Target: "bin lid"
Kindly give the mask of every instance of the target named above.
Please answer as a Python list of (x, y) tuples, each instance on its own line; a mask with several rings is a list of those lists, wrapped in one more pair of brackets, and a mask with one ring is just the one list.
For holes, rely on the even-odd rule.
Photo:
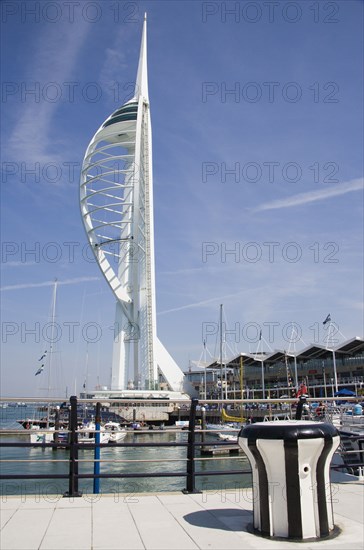
[(307, 439), (322, 438), (327, 440), (339, 435), (338, 431), (332, 424), (328, 423), (298, 420), (278, 421), (261, 422), (245, 426), (239, 433), (239, 437), (246, 438), (250, 441), (255, 441), (258, 439), (269, 439), (289, 441), (300, 439)]

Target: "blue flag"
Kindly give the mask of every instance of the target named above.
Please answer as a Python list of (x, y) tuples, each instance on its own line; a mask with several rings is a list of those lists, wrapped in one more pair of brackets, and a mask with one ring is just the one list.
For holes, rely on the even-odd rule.
[(323, 320), (323, 325), (324, 325), (329, 322), (331, 321), (331, 317), (329, 313), (324, 321)]

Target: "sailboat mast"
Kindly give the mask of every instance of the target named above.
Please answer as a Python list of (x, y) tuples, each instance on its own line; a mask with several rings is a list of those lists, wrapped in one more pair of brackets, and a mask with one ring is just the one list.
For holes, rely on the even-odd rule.
[(204, 369), (204, 395), (205, 401), (207, 398), (207, 370), (206, 351), (206, 340), (204, 340), (203, 343), (204, 349), (203, 353)]
[(242, 400), (244, 395), (243, 384), (243, 358), (244, 357), (240, 356), (240, 384), (241, 394), (241, 398)]
[(223, 346), (222, 327), (222, 310), (223, 306), (224, 305), (220, 304), (220, 371), (221, 391), (221, 399), (223, 400), (224, 397), (223, 392), (223, 361), (222, 357), (223, 353)]
[(52, 366), (53, 344), (54, 340), (55, 320), (56, 301), (57, 295), (57, 289), (58, 281), (59, 280), (55, 279), (54, 286), (52, 302), (51, 326), (51, 331), (50, 354), (49, 358), (48, 381), (48, 396), (51, 389), (51, 377)]
[[(48, 386), (47, 390), (48, 396), (50, 396), (51, 384), (52, 357), (53, 353), (54, 332), (55, 324), (55, 312), (56, 306), (57, 286), (58, 282), (56, 278), (55, 280), (53, 294), (52, 304), (51, 325), (51, 335), (50, 352), (49, 357), (48, 380)], [(48, 402), (47, 413), (47, 420), (46, 427), (49, 428), (50, 405)]]
[(84, 389), (87, 397), (88, 389), (88, 378), (89, 360), (89, 354), (88, 341), (86, 344), (86, 357), (85, 372)]

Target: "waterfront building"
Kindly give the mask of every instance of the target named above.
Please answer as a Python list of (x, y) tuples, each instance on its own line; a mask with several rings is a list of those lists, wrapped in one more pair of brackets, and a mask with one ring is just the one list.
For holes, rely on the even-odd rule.
[[(264, 396), (274, 398), (285, 396), (290, 398), (292, 388), (297, 388), (302, 381), (306, 382), (311, 397), (332, 397), (336, 392), (345, 387), (359, 395), (364, 395), (364, 340), (358, 337), (354, 337), (332, 349), (316, 344), (312, 344), (294, 353), (278, 350), (268, 353), (261, 352), (260, 354), (241, 353), (226, 359), (222, 370), (219, 360), (211, 361), (205, 368), (198, 367), (190, 368), (186, 374), (201, 398), (218, 398), (221, 394), (221, 373), (226, 367), (227, 394), (229, 398), (241, 398), (242, 394), (246, 398), (262, 398), (264, 389)], [(225, 374), (223, 374), (222, 384), (225, 385)]]

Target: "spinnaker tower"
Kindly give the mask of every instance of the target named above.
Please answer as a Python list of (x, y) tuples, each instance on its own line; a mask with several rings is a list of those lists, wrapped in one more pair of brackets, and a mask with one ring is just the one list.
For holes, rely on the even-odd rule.
[(152, 138), (147, 67), (147, 23), (145, 15), (144, 20), (139, 61), (134, 96), (109, 116), (96, 132), (86, 151), (82, 168), (80, 186), (80, 201), (82, 217), (89, 242), (99, 266), (116, 299), (116, 305), (111, 384), (111, 390), (139, 389), (144, 390), (157, 390), (160, 373), (172, 391), (183, 391), (185, 382), (183, 373), (157, 337), (156, 326), (155, 270), (154, 247), (152, 145)]

